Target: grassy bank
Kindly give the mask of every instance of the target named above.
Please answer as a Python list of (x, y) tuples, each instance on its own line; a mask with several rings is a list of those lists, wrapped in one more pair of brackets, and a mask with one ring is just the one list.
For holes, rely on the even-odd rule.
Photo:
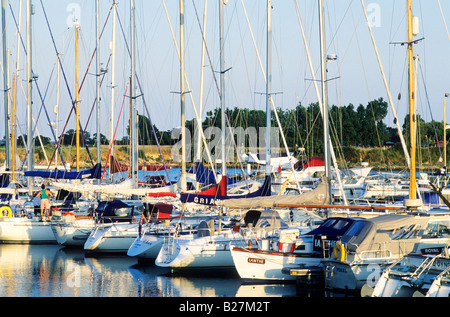
[[(335, 149), (336, 156), (340, 168), (349, 168), (361, 165), (361, 162), (368, 162), (374, 169), (383, 170), (402, 170), (406, 168), (406, 160), (400, 145), (389, 148), (374, 148), (346, 147), (339, 151)], [(443, 162), (439, 162), (440, 152), (437, 147), (429, 147), (427, 148), (419, 148), (417, 152), (417, 169), (427, 171), (439, 168), (443, 166)], [(159, 151), (155, 145), (139, 146), (139, 164), (145, 163), (149, 164), (162, 162)], [(46, 145), (44, 154), (44, 150), (41, 146), (35, 148), (35, 163), (38, 165), (45, 165), (52, 160), (52, 155), (56, 154), (54, 145)], [(115, 156), (119, 162), (128, 164), (130, 160), (130, 155), (129, 146), (120, 145), (115, 147)], [(76, 164), (76, 148), (73, 146), (65, 146), (61, 150), (63, 156), (66, 163), (70, 163), (73, 168)], [(80, 149), (80, 168), (86, 168), (91, 167), (89, 155), (84, 147)], [(171, 146), (162, 146), (161, 151), (168, 166), (180, 166), (172, 161), (171, 152)], [(105, 145), (101, 147), (101, 158), (103, 167), (109, 152), (109, 146)], [(0, 164), (3, 164), (5, 160), (5, 147), (0, 147)], [(17, 152), (20, 159), (23, 160), (26, 152), (23, 147), (18, 147)], [(95, 146), (89, 149), (93, 162), (97, 160)], [(237, 162), (229, 166), (239, 166)], [(57, 162), (61, 163), (59, 156)]]

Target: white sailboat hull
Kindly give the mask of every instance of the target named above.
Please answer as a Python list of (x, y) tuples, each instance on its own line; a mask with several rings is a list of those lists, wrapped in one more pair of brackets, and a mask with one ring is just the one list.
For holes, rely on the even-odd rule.
[(248, 281), (294, 281), (298, 278), (296, 276), (283, 273), (283, 269), (291, 267), (298, 267), (303, 264), (306, 267), (320, 267), (321, 258), (307, 257), (303, 257), (290, 253), (255, 250), (240, 248), (232, 248), (231, 253), (237, 272), (242, 279)]
[(12, 217), (8, 218), (0, 218), (0, 239), (1, 243), (45, 244), (57, 244), (56, 240), (51, 228), (51, 222), (43, 222), (32, 220), (25, 218)]
[(135, 257), (142, 259), (156, 259), (159, 253), (164, 242), (164, 237), (154, 234), (144, 234), (137, 237), (128, 250), (127, 253), (128, 256)]
[(87, 239), (94, 228), (94, 221), (91, 219), (83, 219), (82, 221), (78, 220), (75, 224), (55, 223), (52, 224), (52, 230), (58, 244), (66, 246), (83, 247)]
[(450, 297), (450, 280), (449, 275), (450, 267), (444, 271), (444, 272), (434, 279), (427, 293), (426, 292), (426, 297)]
[(372, 297), (397, 297), (402, 287), (410, 287), (409, 282), (405, 281), (400, 278), (398, 279), (390, 278), (388, 272), (384, 272), (379, 279), (375, 287), (373, 292)]
[(134, 241), (138, 236), (138, 224), (113, 224), (106, 227), (98, 227), (92, 231), (84, 245), (84, 250), (94, 252), (103, 252), (126, 253)]
[(193, 239), (177, 240), (173, 243), (168, 243), (164, 244), (154, 263), (161, 267), (169, 267), (177, 269), (215, 268), (232, 268), (234, 265), (230, 251), (230, 246), (231, 238), (220, 236), (208, 236), (206, 237)]

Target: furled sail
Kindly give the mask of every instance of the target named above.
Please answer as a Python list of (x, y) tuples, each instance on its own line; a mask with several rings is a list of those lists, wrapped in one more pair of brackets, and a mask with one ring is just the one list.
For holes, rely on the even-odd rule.
[(325, 205), (330, 203), (331, 199), (329, 192), (329, 185), (325, 178), (322, 178), (321, 183), (314, 189), (299, 195), (280, 195), (248, 198), (244, 199), (232, 199), (222, 200), (219, 204), (227, 208), (234, 209), (254, 208), (261, 207), (274, 207), (278, 205)]
[(61, 170), (37, 171), (25, 171), (23, 176), (30, 177), (37, 177), (57, 179), (101, 179), (101, 164), (99, 163), (94, 166), (94, 167), (90, 169), (86, 169), (78, 171), (67, 171)]
[(194, 203), (204, 205), (221, 205), (223, 201), (232, 200), (251, 199), (249, 198), (264, 196), (271, 196), (271, 180), (269, 175), (265, 180), (261, 187), (256, 191), (248, 194), (240, 195), (226, 195), (226, 183), (227, 179), (223, 178), (219, 184), (211, 188), (206, 191), (198, 193), (180, 193), (180, 200), (185, 203)]

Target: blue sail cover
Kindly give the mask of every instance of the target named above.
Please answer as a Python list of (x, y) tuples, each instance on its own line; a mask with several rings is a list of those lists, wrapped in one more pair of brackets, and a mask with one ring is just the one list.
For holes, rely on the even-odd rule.
[[(197, 162), (195, 170), (193, 169), (188, 169), (189, 174), (190, 173), (195, 173), (197, 182), (205, 184), (216, 184), (216, 182), (213, 171), (209, 169), (206, 168), (201, 162)], [(237, 182), (238, 182), (238, 180), (232, 179), (227, 177), (227, 184), (233, 184)]]
[[(130, 222), (133, 220), (134, 214), (135, 209), (133, 205), (130, 205), (120, 200), (116, 199), (109, 201), (100, 201), (93, 215), (96, 221), (102, 221), (106, 222), (110, 221), (115, 222)], [(125, 215), (119, 215), (115, 212), (120, 211), (125, 211), (126, 209)]]
[(23, 175), (30, 177), (37, 177), (57, 179), (101, 179), (101, 164), (99, 163), (92, 168), (73, 172), (55, 170), (47, 171), (25, 171)]
[(260, 188), (256, 191), (248, 194), (242, 195), (208, 195), (192, 193), (180, 193), (180, 200), (184, 203), (189, 203), (189, 202), (203, 205), (216, 206), (220, 201), (228, 199), (249, 198), (264, 196), (271, 196), (271, 180), (270, 176), (266, 176), (264, 182)]

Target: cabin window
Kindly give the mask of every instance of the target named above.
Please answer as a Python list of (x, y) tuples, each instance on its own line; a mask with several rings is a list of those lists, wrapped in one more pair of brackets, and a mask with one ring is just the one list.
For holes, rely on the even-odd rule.
[(349, 229), (345, 234), (345, 236), (354, 236), (358, 235), (365, 226), (366, 224), (366, 222), (363, 222), (357, 221), (353, 223)]
[(131, 211), (132, 213), (133, 208), (129, 207), (123, 207), (115, 210), (115, 212), (116, 216), (123, 217), (131, 216)]
[(337, 220), (333, 219), (329, 219), (331, 220), (327, 220), (320, 226), (323, 227), (331, 227), (331, 225)]
[(346, 220), (339, 220), (334, 224), (332, 225), (333, 229), (339, 230), (343, 228), (350, 223)]
[(296, 245), (295, 248), (296, 251), (304, 251), (306, 250), (306, 246), (303, 244), (299, 244), (301, 245)]
[(423, 238), (425, 239), (442, 238), (449, 238), (450, 236), (450, 221), (446, 220), (436, 220), (434, 221), (430, 221), (427, 226), (424, 232)]

